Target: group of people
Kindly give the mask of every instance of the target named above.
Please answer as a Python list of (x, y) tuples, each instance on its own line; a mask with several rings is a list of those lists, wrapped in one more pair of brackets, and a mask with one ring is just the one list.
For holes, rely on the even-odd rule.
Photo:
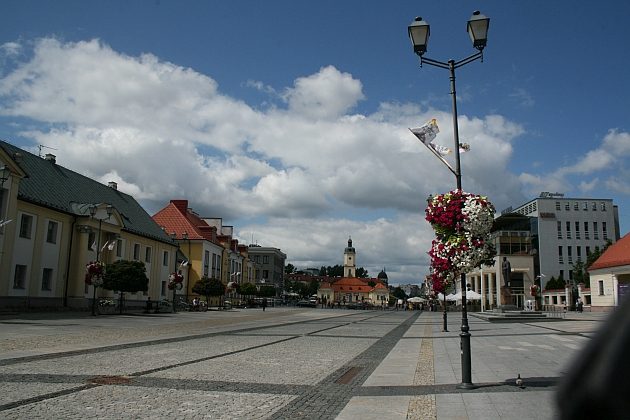
[(192, 301), (192, 310), (194, 311), (205, 310), (206, 306), (207, 305), (205, 301), (201, 301), (199, 298), (195, 297)]

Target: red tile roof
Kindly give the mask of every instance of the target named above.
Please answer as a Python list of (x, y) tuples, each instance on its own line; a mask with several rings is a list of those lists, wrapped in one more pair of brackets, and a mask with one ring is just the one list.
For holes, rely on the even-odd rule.
[(630, 232), (614, 244), (610, 245), (596, 261), (589, 267), (589, 271), (606, 268), (628, 265), (630, 265)]
[(189, 240), (206, 240), (218, 244), (217, 236), (215, 227), (209, 225), (202, 219), (188, 208), (188, 200), (171, 200), (169, 204), (153, 216), (153, 220), (159, 225), (163, 227), (166, 233), (170, 235), (174, 232), (178, 240), (182, 240), (185, 232), (188, 236)]

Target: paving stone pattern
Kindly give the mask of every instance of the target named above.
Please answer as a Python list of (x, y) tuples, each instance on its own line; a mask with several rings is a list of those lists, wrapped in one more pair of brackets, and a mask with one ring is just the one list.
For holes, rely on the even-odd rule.
[[(603, 319), (593, 318), (551, 323), (494, 324), (471, 318), (473, 382), (479, 387), (469, 391), (456, 388), (462, 378), (457, 315), (449, 315), (449, 332), (442, 332), (441, 313), (402, 311), (359, 311), (312, 309), (272, 308), (266, 312), (250, 310), (135, 317), (106, 317), (67, 319), (0, 319), (0, 419), (119, 419), (192, 418), (233, 419), (499, 419), (556, 419), (553, 390), (575, 354), (586, 344)], [(520, 388), (513, 384), (517, 373), (521, 373), (527, 386)]]

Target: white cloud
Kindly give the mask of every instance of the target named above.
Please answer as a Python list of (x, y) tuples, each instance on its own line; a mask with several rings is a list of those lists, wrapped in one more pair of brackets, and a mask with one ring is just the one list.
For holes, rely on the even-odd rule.
[[(576, 164), (561, 166), (546, 174), (536, 174), (522, 173), (519, 178), (526, 189), (531, 195), (541, 191), (548, 191), (569, 192), (576, 190), (586, 194), (592, 192), (599, 183), (599, 177), (593, 178), (593, 174), (607, 175), (613, 173), (604, 184), (608, 190), (623, 194), (628, 194), (628, 189), (623, 182), (619, 182), (618, 173), (626, 171), (626, 162), (625, 157), (630, 156), (630, 133), (616, 131), (611, 129), (604, 138), (599, 146), (585, 153), (576, 159)], [(572, 185), (575, 181), (577, 186)]]
[(287, 89), (284, 96), (289, 105), (289, 111), (307, 117), (317, 119), (329, 119), (342, 116), (356, 105), (358, 101), (364, 98), (361, 82), (353, 78), (350, 74), (341, 72), (332, 66), (328, 66), (320, 69), (318, 73), (307, 77), (301, 77), (296, 80), (293, 88)]
[[(36, 44), (32, 57), (0, 80), (1, 114), (31, 119), (22, 132), (34, 142), (56, 148), (57, 163), (104, 182), (117, 181), (120, 190), (133, 194), (151, 212), (163, 207), (171, 198), (187, 198), (193, 208), (204, 216), (243, 221), (244, 226), (235, 226), (247, 243), (253, 230), (263, 245), (282, 247), (294, 265), (337, 265), (349, 234), (355, 239), (360, 263), (375, 275), (384, 265), (396, 277), (419, 280), (425, 273), (432, 232), (423, 218), (427, 195), (455, 189), (455, 177), (407, 130), (436, 117), (442, 130), (435, 142), (452, 148), (451, 113), (410, 104), (383, 103), (373, 114), (352, 114), (352, 110), (364, 96), (360, 80), (329, 65), (314, 74), (296, 78), (293, 86), (286, 89), (253, 82), (247, 84), (268, 92), (285, 91), (286, 108), (274, 107), (262, 111), (221, 93), (216, 82), (209, 77), (146, 54), (136, 58), (120, 54), (97, 40), (69, 44), (47, 38)], [(513, 151), (511, 141), (523, 133), (522, 127), (496, 114), (477, 119), (459, 115), (460, 139), (471, 144), (471, 151), (461, 155), (463, 182), (465, 190), (488, 195), (498, 208), (522, 202), (521, 184), (542, 183), (533, 176), (516, 177), (508, 170)], [(619, 147), (619, 141), (609, 141)]]

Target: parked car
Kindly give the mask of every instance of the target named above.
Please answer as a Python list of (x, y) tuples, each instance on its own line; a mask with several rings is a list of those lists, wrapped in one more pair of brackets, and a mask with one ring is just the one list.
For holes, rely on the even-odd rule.
[(316, 307), (317, 305), (316, 301), (314, 300), (301, 300), (297, 302), (296, 306), (301, 307)]

